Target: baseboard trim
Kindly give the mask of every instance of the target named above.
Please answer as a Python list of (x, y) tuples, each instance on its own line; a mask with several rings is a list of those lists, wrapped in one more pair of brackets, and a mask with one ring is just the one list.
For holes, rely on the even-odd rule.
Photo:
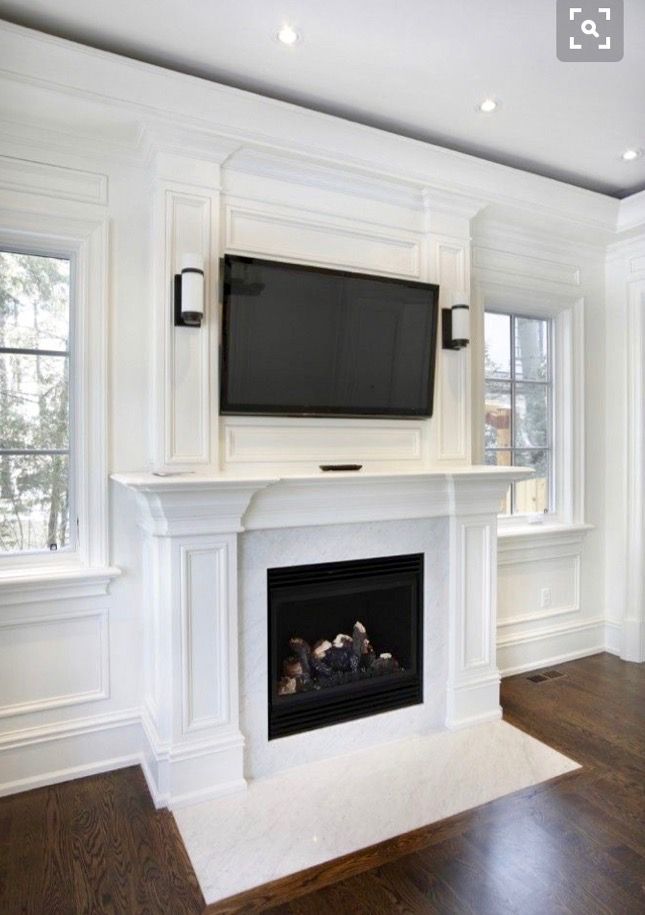
[[(4, 733), (0, 738), (0, 797), (12, 794), (133, 765), (139, 764), (141, 755), (141, 730), (139, 710), (126, 710), (36, 727), (25, 728)], [(67, 762), (71, 765), (60, 765)]]
[(138, 752), (131, 755), (104, 760), (94, 763), (71, 767), (0, 784), (0, 797), (2, 797), (35, 789), (65, 782), (141, 764), (141, 756)]
[(568, 652), (543, 659), (536, 665), (533, 661), (513, 667), (501, 670), (501, 674), (502, 678), (507, 678), (516, 675), (533, 671), (563, 663), (602, 653), (608, 650), (603, 646), (593, 648)]
[[(125, 710), (0, 733), (0, 797), (133, 765), (141, 765), (151, 795), (156, 806), (175, 808), (244, 790), (247, 784), (242, 776), (243, 740), (239, 734), (227, 735), (226, 739), (191, 748), (173, 758), (159, 738), (145, 709), (131, 708)], [(623, 624), (615, 620), (597, 618), (520, 633), (505, 634), (498, 639), (498, 662), (501, 676), (507, 677), (608, 651), (616, 655), (621, 655)], [(446, 722), (451, 729), (471, 726), (498, 718), (500, 709), (492, 707), (489, 692), (496, 678), (486, 678), (481, 682), (460, 684), (454, 689), (453, 706)], [(222, 780), (217, 784), (208, 784), (213, 776), (213, 768), (218, 769)], [(230, 779), (226, 775), (237, 771), (241, 777)], [(61, 760), (72, 761), (72, 765), (60, 766)]]
[(517, 633), (497, 639), (497, 655), (501, 676), (507, 677), (599, 653), (606, 650), (606, 621), (603, 617), (590, 620), (580, 621), (547, 627), (526, 633)]
[(605, 625), (605, 650), (614, 655), (620, 657), (622, 648), (623, 634), (623, 625), (621, 621), (611, 619), (607, 619)]

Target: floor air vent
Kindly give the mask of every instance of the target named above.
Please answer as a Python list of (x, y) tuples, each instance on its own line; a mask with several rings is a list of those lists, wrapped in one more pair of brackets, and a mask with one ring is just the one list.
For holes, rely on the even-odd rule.
[(566, 675), (559, 671), (555, 670), (545, 671), (543, 674), (535, 674), (526, 678), (533, 683), (540, 683), (545, 682), (556, 679), (566, 676)]

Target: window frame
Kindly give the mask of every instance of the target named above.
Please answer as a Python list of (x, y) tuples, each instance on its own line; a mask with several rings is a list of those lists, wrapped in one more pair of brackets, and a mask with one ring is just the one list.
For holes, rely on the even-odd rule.
[[(556, 496), (556, 463), (555, 384), (555, 349), (556, 323), (552, 316), (528, 313), (523, 308), (521, 312), (492, 307), (486, 307), (483, 314), (498, 314), (510, 317), (510, 373), (508, 379), (497, 379), (486, 375), (484, 366), (484, 398), (487, 381), (498, 381), (509, 385), (511, 420), (511, 442), (509, 447), (493, 449), (484, 447), (484, 459), (487, 452), (501, 451), (510, 453), (512, 462), (514, 453), (520, 451), (541, 451), (547, 454), (548, 509), (543, 512), (513, 512), (515, 485), (511, 484), (510, 490), (511, 510), (508, 514), (500, 512), (499, 517), (504, 520), (517, 518), (527, 521), (541, 515), (548, 519), (558, 515)], [(547, 390), (547, 441), (545, 447), (526, 448), (516, 447), (514, 441), (514, 421), (516, 390), (517, 384), (539, 384)], [(547, 377), (545, 381), (535, 381), (517, 380), (515, 365), (515, 322), (517, 318), (546, 322), (548, 339), (547, 358)], [(485, 321), (484, 323), (483, 345), (485, 354)]]
[[(51, 552), (48, 548), (24, 550), (13, 552), (0, 552), (0, 559), (37, 556), (42, 558), (52, 553), (76, 554), (78, 550), (78, 518), (76, 507), (77, 484), (76, 486), (77, 452), (75, 433), (77, 422), (76, 410), (77, 402), (76, 390), (77, 386), (76, 373), (76, 304), (75, 300), (76, 256), (56, 250), (45, 250), (45, 246), (39, 245), (37, 250), (31, 247), (3, 244), (3, 236), (0, 232), (0, 253), (10, 253), (64, 260), (69, 262), (69, 316), (67, 353), (56, 354), (61, 356), (65, 355), (68, 361), (68, 494), (69, 516), (69, 543), (63, 547)], [(25, 349), (24, 355), (38, 355), (38, 349)], [(4, 353), (4, 349), (0, 346), (0, 356)]]
[(107, 489), (107, 221), (0, 209), (0, 249), (68, 259), (70, 263), (70, 329), (69, 352), (70, 384), (70, 506), (70, 532), (73, 526), (73, 545), (56, 551), (42, 550), (0, 554), (0, 585), (10, 586), (17, 580), (64, 576), (68, 574), (77, 578), (92, 570), (112, 573), (108, 566)]
[(525, 531), (537, 533), (541, 527), (551, 529), (555, 526), (577, 526), (584, 523), (585, 452), (584, 395), (584, 298), (580, 295), (556, 293), (533, 284), (519, 285), (509, 277), (507, 282), (480, 280), (475, 284), (474, 293), (475, 316), (473, 338), (473, 459), (483, 464), (484, 458), (485, 395), (484, 372), (484, 315), (486, 311), (552, 320), (553, 441), (554, 483), (553, 510), (546, 515), (498, 515), (498, 529), (500, 534)]

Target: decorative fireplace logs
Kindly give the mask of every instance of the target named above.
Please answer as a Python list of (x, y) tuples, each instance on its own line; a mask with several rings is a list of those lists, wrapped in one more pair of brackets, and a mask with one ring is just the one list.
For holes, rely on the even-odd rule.
[(341, 685), (372, 677), (395, 673), (402, 669), (390, 652), (377, 655), (367, 636), (366, 627), (358, 620), (354, 625), (352, 636), (340, 632), (333, 641), (319, 640), (312, 646), (300, 637), (292, 637), (288, 642), (292, 653), (283, 663), (282, 676), (278, 684), (278, 695), (283, 696)]

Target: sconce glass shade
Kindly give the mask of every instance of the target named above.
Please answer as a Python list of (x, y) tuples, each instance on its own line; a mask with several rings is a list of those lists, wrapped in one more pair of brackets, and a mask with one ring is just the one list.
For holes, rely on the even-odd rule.
[(187, 254), (182, 257), (181, 266), (181, 316), (184, 323), (191, 326), (201, 326), (204, 310), (204, 266), (203, 257), (199, 254)]
[(470, 340), (470, 312), (465, 294), (460, 292), (453, 297), (452, 316), (452, 340), (453, 344), (461, 348), (467, 346)]

